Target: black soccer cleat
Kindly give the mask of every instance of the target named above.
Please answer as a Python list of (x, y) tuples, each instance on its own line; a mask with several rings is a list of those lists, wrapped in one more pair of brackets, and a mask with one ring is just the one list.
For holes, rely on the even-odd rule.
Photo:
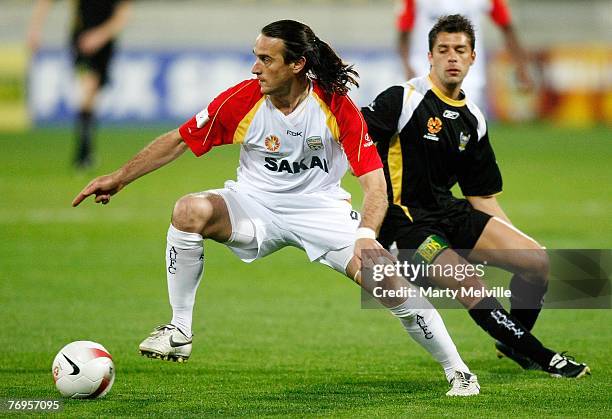
[(580, 378), (586, 375), (590, 375), (590, 369), (585, 363), (578, 363), (574, 361), (574, 358), (562, 352), (561, 354), (558, 353), (553, 356), (546, 370), (552, 377), (559, 378), (565, 377), (568, 378)]
[(521, 366), (524, 370), (542, 370), (541, 366), (530, 358), (523, 355), (519, 353), (512, 348), (499, 341), (495, 341), (495, 345), (497, 352), (497, 357), (501, 359), (501, 358), (506, 357), (512, 360)]

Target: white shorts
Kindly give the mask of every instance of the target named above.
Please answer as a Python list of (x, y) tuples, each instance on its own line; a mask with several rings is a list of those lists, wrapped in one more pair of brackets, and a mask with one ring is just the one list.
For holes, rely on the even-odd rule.
[(292, 246), (305, 250), (310, 260), (322, 263), (344, 274), (347, 265), (352, 257), (356, 231), (360, 222), (360, 214), (352, 209), (351, 205), (348, 201), (329, 197), (324, 194), (252, 194), (240, 189), (234, 181), (227, 181), (224, 188), (207, 191), (221, 196), (226, 203), (232, 227), (231, 239), (225, 243), (237, 256), (247, 263), (266, 256), (286, 246)]

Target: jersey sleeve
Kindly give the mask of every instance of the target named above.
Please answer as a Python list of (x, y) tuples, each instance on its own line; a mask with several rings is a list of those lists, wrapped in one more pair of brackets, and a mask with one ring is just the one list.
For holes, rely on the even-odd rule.
[(367, 125), (359, 109), (349, 97), (345, 95), (334, 94), (331, 108), (336, 120), (339, 131), (339, 141), (347, 157), (353, 173), (358, 177), (369, 172), (383, 167), (382, 162), (368, 132)]
[(470, 141), (466, 147), (459, 166), (458, 175), (458, 179), (459, 185), (464, 196), (487, 196), (496, 194), (502, 191), (502, 178), (487, 132), (481, 139), (476, 141)]
[[(196, 156), (200, 156), (208, 152), (215, 146), (232, 143), (232, 138), (225, 134), (225, 131), (220, 123), (215, 123), (214, 118), (214, 113), (211, 117), (208, 112), (209, 107), (205, 109), (187, 121), (179, 128), (179, 132), (184, 141)], [(206, 118), (210, 118), (202, 127), (198, 127), (198, 122)]]
[(396, 134), (398, 130), (398, 122), (402, 109), (404, 90), (401, 86), (392, 86), (379, 94), (371, 104), (362, 108), (362, 113), (367, 124), (369, 132), (374, 142), (388, 143), (392, 136)]
[(494, 23), (499, 26), (504, 27), (510, 25), (512, 20), (510, 10), (505, 0), (491, 0), (492, 5), (491, 6), (490, 16)]
[(234, 143), (236, 129), (241, 120), (261, 97), (261, 93), (256, 80), (250, 79), (242, 82), (218, 95), (207, 107), (184, 123), (179, 129), (180, 135), (195, 155), (200, 156), (211, 150), (215, 146)]
[(413, 30), (415, 19), (415, 4), (414, 0), (403, 0), (401, 3), (401, 7), (400, 11), (397, 16), (396, 23), (396, 27), (399, 32), (405, 32)]

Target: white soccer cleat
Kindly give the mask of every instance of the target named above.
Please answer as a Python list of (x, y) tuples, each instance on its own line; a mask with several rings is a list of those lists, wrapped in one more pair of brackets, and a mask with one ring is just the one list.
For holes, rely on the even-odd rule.
[(170, 360), (178, 362), (185, 362), (190, 356), (192, 349), (192, 338), (185, 335), (175, 326), (171, 324), (166, 324), (155, 328), (151, 334), (139, 345), (139, 350), (141, 355), (151, 358), (155, 358), (165, 360)]
[(452, 386), (450, 390), (445, 394), (448, 396), (469, 396), (478, 395), (480, 392), (480, 387), (476, 375), (467, 372), (455, 371), (455, 375), (451, 382)]

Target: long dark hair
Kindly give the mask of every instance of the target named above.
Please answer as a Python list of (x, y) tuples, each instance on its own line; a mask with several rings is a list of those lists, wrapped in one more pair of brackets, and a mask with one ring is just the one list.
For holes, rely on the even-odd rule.
[(327, 93), (337, 93), (345, 96), (350, 89), (349, 84), (360, 86), (356, 80), (359, 76), (352, 65), (345, 64), (329, 45), (317, 37), (309, 26), (293, 20), (280, 20), (267, 25), (260, 31), (264, 36), (281, 39), (284, 43), (284, 63), (292, 63), (304, 57), (306, 61), (305, 72), (313, 78), (317, 80), (322, 89)]

